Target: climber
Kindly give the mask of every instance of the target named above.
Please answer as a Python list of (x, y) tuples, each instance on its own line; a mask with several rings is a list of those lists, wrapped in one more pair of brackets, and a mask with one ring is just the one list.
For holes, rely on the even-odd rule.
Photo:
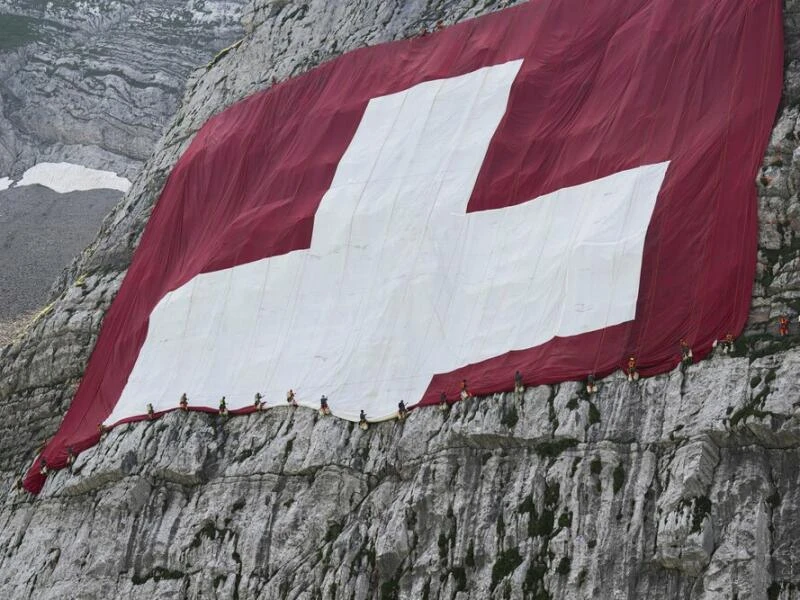
[(293, 390), (291, 388), (287, 393), (287, 403), (291, 405), (292, 407), (296, 407), (298, 406), (295, 398), (295, 394)]
[(734, 337), (731, 333), (727, 333), (724, 339), (719, 343), (722, 348), (722, 352), (727, 354), (732, 352), (734, 344)]
[(693, 361), (693, 353), (690, 347), (683, 337), (680, 341), (680, 347), (681, 351), (682, 363), (685, 365), (691, 364)]
[(328, 403), (327, 397), (323, 394), (320, 399), (320, 412), (323, 416), (327, 416), (331, 414)]
[(639, 379), (639, 374), (636, 367), (637, 367), (636, 360), (634, 356), (630, 356), (628, 360), (627, 367), (627, 375), (628, 381), (635, 381)]
[(525, 388), (523, 382), (522, 373), (518, 370), (517, 370), (514, 377), (515, 387), (514, 389), (515, 393), (520, 394), (524, 393)]
[(152, 420), (155, 416), (153, 405), (149, 402), (147, 405), (147, 411), (148, 419)]
[(77, 457), (72, 447), (71, 446), (67, 448), (68, 457), (67, 458), (67, 466), (71, 469)]
[(444, 29), (444, 24), (442, 20), (440, 20), (436, 22), (435, 29), (436, 32), (440, 31)]
[(223, 396), (220, 401), (219, 404), (219, 414), (222, 416), (228, 416), (228, 410), (226, 404), (226, 398), (227, 397)]
[(448, 401), (447, 396), (445, 392), (441, 392), (440, 397), (439, 403), (439, 407), (440, 411), (445, 411), (449, 409)]
[(468, 390), (467, 383), (466, 379), (463, 379), (461, 385), (460, 397), (462, 401), (467, 399), (472, 396), (471, 395)]
[(598, 388), (594, 374), (590, 374), (587, 378), (586, 385), (586, 390), (587, 394), (591, 395), (597, 392)]
[(734, 342), (735, 340), (733, 334), (729, 333), (728, 333), (725, 338), (724, 342), (725, 342), (726, 353), (729, 353), (733, 351), (734, 347)]
[(779, 319), (779, 336), (785, 336), (789, 334), (789, 319), (783, 314)]
[(263, 410), (265, 404), (263, 401), (263, 396), (258, 392), (257, 392), (254, 397), (254, 406), (255, 410), (259, 411)]
[(99, 424), (98, 425), (98, 430), (101, 437), (109, 431), (109, 428), (102, 423), (101, 423)]
[(367, 430), (368, 429), (368, 425), (367, 418), (365, 411), (362, 409), (360, 413), (359, 427), (363, 430)]
[(179, 402), (179, 404), (180, 410), (185, 411), (183, 412), (188, 411), (188, 398), (185, 392), (181, 395)]
[(401, 400), (398, 404), (398, 420), (403, 421), (407, 416), (408, 412), (406, 407), (404, 401)]
[(47, 477), (47, 476), (49, 472), (49, 468), (47, 463), (43, 456), (40, 460), (40, 475)]

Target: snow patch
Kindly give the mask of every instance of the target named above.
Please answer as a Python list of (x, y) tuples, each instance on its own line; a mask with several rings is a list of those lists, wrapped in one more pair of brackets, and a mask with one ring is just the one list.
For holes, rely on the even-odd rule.
[[(15, 187), (38, 184), (49, 188), (59, 193), (64, 193), (97, 189), (112, 189), (127, 192), (131, 185), (131, 181), (112, 172), (87, 168), (80, 165), (61, 162), (63, 163), (40, 163), (29, 169), (24, 173), (22, 178)], [(0, 186), (4, 180), (0, 178)]]
[(0, 191), (7, 189), (12, 185), (13, 181), (13, 180), (7, 177), (2, 177), (4, 178), (0, 178)]

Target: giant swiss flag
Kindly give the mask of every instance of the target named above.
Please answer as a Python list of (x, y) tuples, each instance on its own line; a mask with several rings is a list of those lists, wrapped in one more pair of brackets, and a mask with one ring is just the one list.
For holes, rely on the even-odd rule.
[[(400, 399), (411, 405), (436, 402), (441, 391), (455, 398), (463, 377), (478, 395), (510, 389), (517, 369), (531, 385), (609, 374), (635, 355), (643, 375), (666, 371), (679, 361), (679, 340), (685, 337), (701, 356), (719, 336), (740, 332), (747, 318), (756, 257), (757, 211), (754, 182), (782, 90), (781, 0), (608, 0), (536, 0), (426, 36), (358, 50), (236, 104), (207, 122), (175, 167), (154, 210), (124, 282), (108, 313), (79, 390), (59, 431), (42, 455), (51, 469), (65, 465), (69, 446), (77, 453), (98, 442), (98, 427), (142, 418), (149, 402), (159, 412), (175, 409), (185, 391), (193, 408), (212, 410), (224, 395), (229, 409), (247, 412), (257, 391), (271, 405), (282, 404), (289, 387), (310, 407), (325, 393), (335, 414), (354, 420), (362, 408), (374, 419), (392, 416)], [(44, 481), (36, 464), (27, 475), (26, 488), (38, 493)]]

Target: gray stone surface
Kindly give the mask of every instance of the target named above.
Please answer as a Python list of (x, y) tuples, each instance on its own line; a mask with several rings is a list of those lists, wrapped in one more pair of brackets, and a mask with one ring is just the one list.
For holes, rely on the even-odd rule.
[(68, 262), (93, 240), (106, 214), (121, 200), (122, 193), (114, 190), (96, 190), (63, 194), (35, 185), (0, 191), (0, 302), (0, 323), (24, 313), (30, 313), (39, 307), (53, 281)]
[(363, 432), (348, 423), (285, 407), (229, 420), (202, 414), (171, 414), (160, 420), (116, 429), (95, 448), (81, 455), (73, 471), (54, 474), (37, 500), (12, 490), (13, 480), (30, 464), (38, 444), (54, 432), (80, 378), (105, 310), (114, 295), (165, 176), (197, 128), (210, 115), (277, 77), (289, 76), (347, 49), (410, 34), (441, 18), (451, 21), (505, 6), (502, 2), (363, 0), (342, 3), (254, 0), (246, 18), (246, 40), (191, 82), (183, 106), (126, 197), (105, 222), (99, 237), (53, 286), (53, 306), (23, 338), (0, 352), (0, 598), (165, 598), (416, 599), (587, 598), (798, 599), (800, 488), (800, 385), (797, 323), (788, 339), (776, 337), (775, 317), (798, 307), (798, 124), (800, 93), (800, 1), (786, 0), (787, 74), (784, 101), (758, 184), (762, 231), (751, 321), (733, 356), (719, 354), (684, 370), (630, 384), (620, 374), (607, 378), (590, 402), (575, 383), (529, 389), (523, 398), (499, 395), (458, 404), (447, 415), (433, 409), (415, 411), (404, 424), (385, 423)]
[[(190, 73), (213, 59), (217, 51), (243, 36), (241, 20), (245, 0), (151, 0), (144, 2), (137, 0), (56, 0), (45, 2), (30, 0), (0, 0), (0, 176), (18, 176), (36, 163), (65, 161), (112, 171), (132, 177), (151, 153), (169, 119), (174, 115)], [(27, 188), (25, 192), (0, 192), (0, 344), (5, 344), (16, 329), (15, 323), (45, 306), (48, 289), (60, 270), (96, 235), (101, 219), (113, 205), (105, 201), (99, 215), (98, 192), (70, 194), (65, 200), (69, 213), (46, 209), (47, 215), (35, 222), (16, 211), (14, 223), (7, 220), (6, 198), (23, 195), (34, 210), (51, 205), (54, 195), (44, 188)], [(35, 243), (35, 251), (27, 258), (19, 252), (24, 243)], [(105, 193), (103, 197), (117, 199), (122, 195)]]
[(110, 170), (130, 177), (135, 174), (152, 151), (168, 120), (174, 115), (189, 73), (212, 59), (216, 52), (242, 36), (241, 14), (246, 0), (85, 0), (54, 0), (47, 2), (31, 0), (0, 0), (0, 176), (19, 173), (37, 162), (70, 162)]

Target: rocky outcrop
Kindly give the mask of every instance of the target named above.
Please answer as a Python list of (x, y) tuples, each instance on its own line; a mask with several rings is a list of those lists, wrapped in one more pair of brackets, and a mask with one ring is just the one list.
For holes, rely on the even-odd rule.
[(0, 0), (0, 237), (0, 345), (4, 345), (17, 331), (17, 324), (46, 305), (47, 290), (59, 271), (96, 236), (101, 220), (122, 195), (111, 190), (76, 193), (62, 198), (39, 186), (5, 191), (7, 175), (18, 181), (20, 174), (36, 163), (65, 161), (133, 176), (150, 155), (168, 120), (173, 116), (190, 72), (212, 60), (217, 51), (243, 36), (241, 21), (244, 0), (194, 0), (186, 2), (107, 0), (35, 2), (31, 0)]
[(212, 59), (216, 52), (242, 36), (240, 19), (244, 0), (193, 0), (182, 3), (159, 1), (107, 0), (35, 2), (30, 0), (0, 0), (0, 175), (17, 175), (37, 162), (70, 162), (132, 176), (151, 153), (166, 123), (174, 114), (189, 72)]
[[(66, 264), (92, 240), (105, 216), (121, 199), (123, 193), (112, 190), (96, 190), (59, 194), (41, 186), (27, 186), (0, 191), (0, 274), (0, 324), (12, 321), (20, 315), (37, 312), (52, 282), (61, 272)], [(0, 346), (9, 342), (0, 334)]]
[(529, 389), (522, 398), (509, 395), (463, 402), (445, 414), (433, 409), (415, 411), (406, 422), (375, 425), (366, 433), (342, 421), (284, 407), (227, 420), (211, 415), (175, 413), (157, 421), (114, 429), (97, 447), (81, 455), (72, 472), (55, 473), (37, 500), (13, 491), (12, 483), (35, 455), (36, 445), (55, 430), (81, 375), (104, 312), (119, 285), (150, 210), (172, 165), (206, 117), (255, 90), (351, 48), (407, 35), (442, 18), (449, 22), (507, 5), (502, 2), (365, 0), (343, 3), (255, 0), (246, 17), (246, 39), (191, 81), (184, 104), (128, 194), (105, 223), (99, 237), (53, 287), (53, 303), (23, 338), (0, 353), (0, 479), (5, 499), (0, 514), (0, 596), (15, 598), (311, 598), (379, 599), (593, 598), (797, 599), (798, 536), (800, 432), (797, 333), (777, 338), (774, 318), (798, 303), (798, 216), (800, 61), (800, 1), (786, 0), (787, 79), (784, 102), (758, 183), (762, 231), (751, 321), (731, 356), (720, 354), (684, 370), (632, 384), (617, 375), (602, 381), (599, 395), (587, 397), (576, 383)]
[(799, 482), (793, 464), (800, 456), (800, 433), (794, 408), (772, 403), (794, 382), (800, 351), (757, 358), (720, 356), (670, 375), (631, 385), (620, 375), (604, 381), (599, 395), (587, 399), (578, 383), (529, 389), (522, 399), (510, 394), (456, 404), (447, 414), (432, 408), (414, 411), (405, 423), (385, 423), (363, 432), (352, 424), (283, 405), (252, 416), (226, 419), (217, 415), (173, 413), (158, 421), (116, 428), (93, 451), (82, 454), (71, 472), (57, 472), (36, 502), (12, 493), (2, 514), (0, 542), (8, 551), (0, 558), (1, 588), (20, 597), (60, 598), (77, 589), (83, 598), (131, 597), (318, 598), (606, 598), (619, 597), (766, 598), (769, 590), (795, 581), (792, 571)]

